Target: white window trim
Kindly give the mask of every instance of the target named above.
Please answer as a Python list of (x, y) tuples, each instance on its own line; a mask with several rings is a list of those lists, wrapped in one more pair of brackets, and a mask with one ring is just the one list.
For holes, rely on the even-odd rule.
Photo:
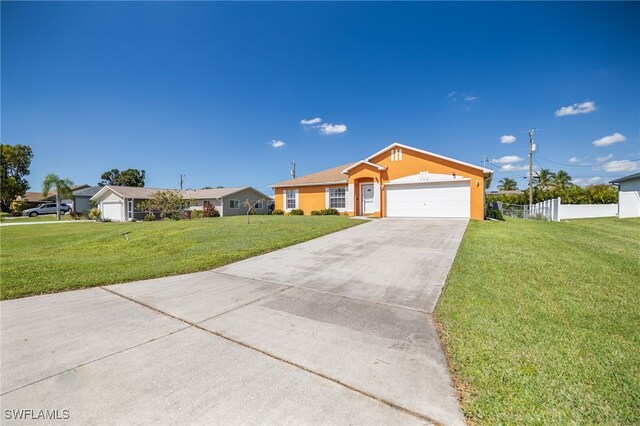
[(132, 199), (128, 199), (127, 202), (127, 216), (128, 220), (132, 220), (134, 217), (134, 200)]
[[(240, 209), (240, 200), (236, 199), (229, 199), (230, 205), (229, 203), (229, 208), (233, 210), (237, 210)], [(237, 207), (232, 207), (232, 203), (235, 201), (237, 201)]]
[(256, 209), (260, 209), (260, 210), (264, 209), (264, 201), (260, 200), (258, 200), (255, 205), (254, 208)]
[[(296, 189), (291, 189), (289, 190), (284, 190), (283, 194), (284, 202), (284, 209), (282, 209), (286, 212), (290, 212), (291, 210), (298, 209), (299, 207), (299, 191)], [(288, 205), (287, 200), (288, 200), (287, 193), (289, 191), (293, 191), (295, 196), (295, 206), (292, 208), (288, 208), (287, 205)]]
[(330, 193), (331, 189), (338, 189), (343, 188), (345, 191), (345, 207), (339, 208), (334, 208), (338, 211), (341, 212), (345, 212), (347, 211), (348, 201), (349, 194), (348, 187), (335, 187), (331, 188), (325, 188), (325, 208), (329, 209), (330, 208), (330, 202), (331, 198)]

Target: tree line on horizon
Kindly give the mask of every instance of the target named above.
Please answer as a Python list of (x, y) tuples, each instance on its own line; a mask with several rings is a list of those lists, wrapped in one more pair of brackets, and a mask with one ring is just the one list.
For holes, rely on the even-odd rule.
[[(533, 202), (536, 203), (561, 197), (563, 204), (614, 204), (618, 202), (618, 192), (615, 186), (608, 184), (599, 184), (582, 187), (573, 183), (573, 178), (564, 170), (554, 172), (549, 169), (540, 169), (533, 177)], [(487, 202), (496, 201), (511, 204), (525, 205), (529, 203), (528, 188), (519, 194), (487, 194)], [(499, 180), (498, 191), (518, 191), (517, 182), (513, 179), (507, 177)]]

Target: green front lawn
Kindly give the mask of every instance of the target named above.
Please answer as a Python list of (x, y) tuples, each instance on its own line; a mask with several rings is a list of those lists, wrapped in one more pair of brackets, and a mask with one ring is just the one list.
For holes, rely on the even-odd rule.
[[(23, 216), (19, 217), (5, 216), (0, 217), (0, 221), (7, 224), (12, 223), (31, 222), (35, 222), (56, 221), (56, 214), (49, 214), (47, 215), (40, 215), (33, 217)], [(64, 214), (66, 215), (61, 215), (61, 220), (73, 220), (69, 214)]]
[(479, 424), (640, 424), (640, 219), (607, 218), (556, 223), (513, 219), (505, 222), (470, 222), (436, 311), (436, 316), (467, 419)]
[[(234, 217), (171, 221), (125, 223), (99, 223), (53, 224), (7, 227), (0, 227), (1, 298), (5, 300), (32, 295), (206, 270), (311, 239), (356, 225), (363, 222), (345, 217), (315, 216), (311, 217), (279, 216), (251, 216), (251, 224), (247, 225), (245, 217)], [(129, 242), (122, 235), (129, 230)]]

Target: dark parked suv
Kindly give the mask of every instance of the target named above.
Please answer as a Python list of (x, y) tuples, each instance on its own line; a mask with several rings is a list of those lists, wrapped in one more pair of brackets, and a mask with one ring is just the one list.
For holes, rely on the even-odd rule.
[[(56, 203), (45, 203), (47, 204), (42, 204), (34, 208), (24, 210), (22, 213), (23, 216), (29, 216), (34, 217), (39, 215), (52, 214), (56, 214)], [(60, 203), (60, 210), (61, 214), (65, 214), (71, 210), (70, 206), (64, 203)]]

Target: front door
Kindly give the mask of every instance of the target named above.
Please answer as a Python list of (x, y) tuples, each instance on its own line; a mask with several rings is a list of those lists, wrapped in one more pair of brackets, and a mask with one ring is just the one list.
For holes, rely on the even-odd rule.
[(373, 184), (362, 184), (361, 187), (362, 212), (363, 215), (370, 214), (374, 214), (374, 195)]

